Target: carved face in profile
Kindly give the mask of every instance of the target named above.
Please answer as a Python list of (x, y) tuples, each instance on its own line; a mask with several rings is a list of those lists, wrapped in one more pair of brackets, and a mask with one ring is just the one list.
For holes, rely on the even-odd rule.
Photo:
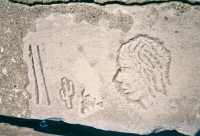
[(166, 94), (166, 87), (170, 84), (169, 77), (169, 70), (171, 58), (170, 57), (170, 53), (163, 45), (163, 44), (156, 39), (149, 37), (146, 35), (138, 35), (120, 47), (118, 56), (117, 61), (119, 67), (114, 77), (114, 80), (116, 84), (116, 86), (122, 95), (126, 97), (128, 100), (135, 101), (139, 101), (144, 98), (145, 98), (150, 95), (151, 96), (156, 97), (154, 92), (161, 92), (165, 94)]
[[(129, 67), (124, 66), (126, 65), (122, 65), (118, 71), (116, 76), (115, 81), (117, 81), (118, 87), (118, 89), (122, 92), (119, 92), (127, 98), (131, 100), (136, 101), (140, 100), (141, 98), (145, 96), (146, 89), (146, 82), (143, 77), (140, 76), (134, 69), (135, 68)], [(119, 60), (122, 61), (124, 60)]]

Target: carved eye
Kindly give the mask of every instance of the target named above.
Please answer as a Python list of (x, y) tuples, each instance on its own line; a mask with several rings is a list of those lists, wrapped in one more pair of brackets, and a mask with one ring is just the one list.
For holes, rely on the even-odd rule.
[(131, 68), (123, 67), (125, 68), (121, 68), (121, 71), (128, 73), (132, 73), (133, 70)]

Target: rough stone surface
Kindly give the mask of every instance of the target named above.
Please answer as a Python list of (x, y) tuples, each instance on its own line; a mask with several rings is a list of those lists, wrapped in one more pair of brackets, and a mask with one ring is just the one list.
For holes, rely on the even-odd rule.
[(8, 124), (2, 123), (0, 125), (0, 135), (3, 136), (9, 136), (13, 135), (18, 136), (35, 136), (33, 135), (42, 136), (51, 136), (54, 134), (48, 134), (37, 132), (32, 129), (21, 127), (12, 126)]
[[(138, 4), (149, 3), (153, 2), (151, 3), (156, 2), (168, 2), (172, 0), (93, 0), (97, 3), (101, 3), (100, 4), (111, 2), (121, 2), (127, 4)], [(190, 3), (199, 3), (200, 1), (198, 0), (186, 0)]]
[[(110, 2), (121, 2), (127, 4), (139, 4), (143, 3), (156, 2), (166, 2), (171, 0), (94, 0), (94, 2), (101, 4), (107, 3)], [(61, 2), (67, 2), (70, 0), (10, 0), (13, 1), (18, 2), (26, 4), (30, 4), (41, 3), (46, 3)], [(200, 1), (200, 0), (188, 0), (188, 2), (193, 3), (199, 3)], [(71, 0), (74, 1), (76, 0)], [(77, 0), (80, 1), (82, 0)]]
[(18, 2), (26, 4), (30, 4), (41, 3), (47, 3), (60, 2), (67, 2), (70, 0), (12, 0), (10, 1)]
[(136, 6), (126, 6), (114, 5), (100, 6), (93, 4), (66, 4), (43, 6), (41, 5), (29, 7), (24, 5), (0, 1), (0, 8), (0, 87), (0, 115), (6, 115), (20, 117), (43, 119), (48, 118), (60, 118), (69, 123), (77, 123), (107, 130), (144, 134), (169, 129), (175, 129), (183, 134), (194, 135), (200, 128), (200, 104), (199, 99), (200, 95), (199, 91), (200, 71), (199, 67), (200, 61), (199, 57), (200, 49), (199, 45), (200, 15), (200, 10), (199, 6), (192, 6), (176, 2), (156, 5)]

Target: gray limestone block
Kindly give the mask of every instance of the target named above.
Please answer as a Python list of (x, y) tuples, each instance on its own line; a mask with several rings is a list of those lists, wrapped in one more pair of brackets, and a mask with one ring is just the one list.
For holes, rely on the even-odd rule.
[(164, 130), (176, 130), (184, 134), (193, 135), (200, 129), (200, 91), (199, 93), (200, 85), (200, 56), (200, 37), (199, 33), (200, 27), (200, 7), (176, 2), (138, 6), (133, 6), (111, 5), (101, 6), (94, 4), (74, 3), (68, 4), (28, 6), (20, 4), (1, 2), (0, 3), (0, 43), (0, 114), (10, 116), (36, 119), (59, 118), (68, 123), (79, 124), (90, 126), (101, 129), (123, 132), (143, 134), (147, 134)]

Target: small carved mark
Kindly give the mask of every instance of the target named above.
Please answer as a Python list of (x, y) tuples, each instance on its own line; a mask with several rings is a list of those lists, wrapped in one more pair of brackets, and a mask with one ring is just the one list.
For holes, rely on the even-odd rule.
[(81, 110), (81, 113), (85, 114), (86, 113), (91, 112), (91, 109), (93, 109), (97, 106), (101, 107), (102, 109), (103, 107), (103, 102), (98, 102), (97, 104), (96, 100), (98, 99), (92, 97), (90, 94), (85, 95), (87, 94), (85, 94), (85, 89), (83, 89), (81, 94), (82, 94)]
[(85, 52), (82, 46), (80, 44), (77, 48), (77, 49), (80, 53), (84, 53)]
[(41, 68), (40, 67), (41, 71), (42, 77), (43, 78), (44, 86), (46, 94), (47, 100), (48, 105), (50, 105), (50, 101), (49, 94), (46, 83), (44, 74), (43, 69), (42, 62), (41, 61), (41, 57), (40, 53), (39, 46), (37, 46), (37, 52), (39, 60), (39, 64)]
[[(35, 46), (29, 45), (29, 57), (31, 60), (31, 66), (33, 70), (33, 74), (35, 82), (35, 92), (36, 100), (36, 104), (39, 104), (43, 101), (40, 99), (46, 99), (45, 101), (49, 106), (50, 104), (50, 102), (49, 93), (47, 89), (45, 78), (43, 70), (42, 62), (41, 59), (39, 46)], [(43, 89), (41, 90), (40, 86), (38, 85), (41, 85), (40, 83), (42, 83), (42, 85), (41, 87), (45, 86), (44, 87), (45, 92), (45, 96), (41, 97), (41, 94), (44, 94), (42, 91), (43, 91)], [(43, 78), (40, 78), (41, 77)]]
[(35, 71), (34, 61), (32, 47), (33, 46), (29, 45), (29, 50), (30, 54), (29, 52), (29, 57), (31, 60), (31, 61), (33, 72), (35, 83), (35, 92), (36, 100), (36, 104), (39, 104), (39, 96), (38, 83), (36, 75), (36, 69)]
[(95, 105), (97, 105), (102, 108), (103, 108), (103, 102), (100, 102)]

